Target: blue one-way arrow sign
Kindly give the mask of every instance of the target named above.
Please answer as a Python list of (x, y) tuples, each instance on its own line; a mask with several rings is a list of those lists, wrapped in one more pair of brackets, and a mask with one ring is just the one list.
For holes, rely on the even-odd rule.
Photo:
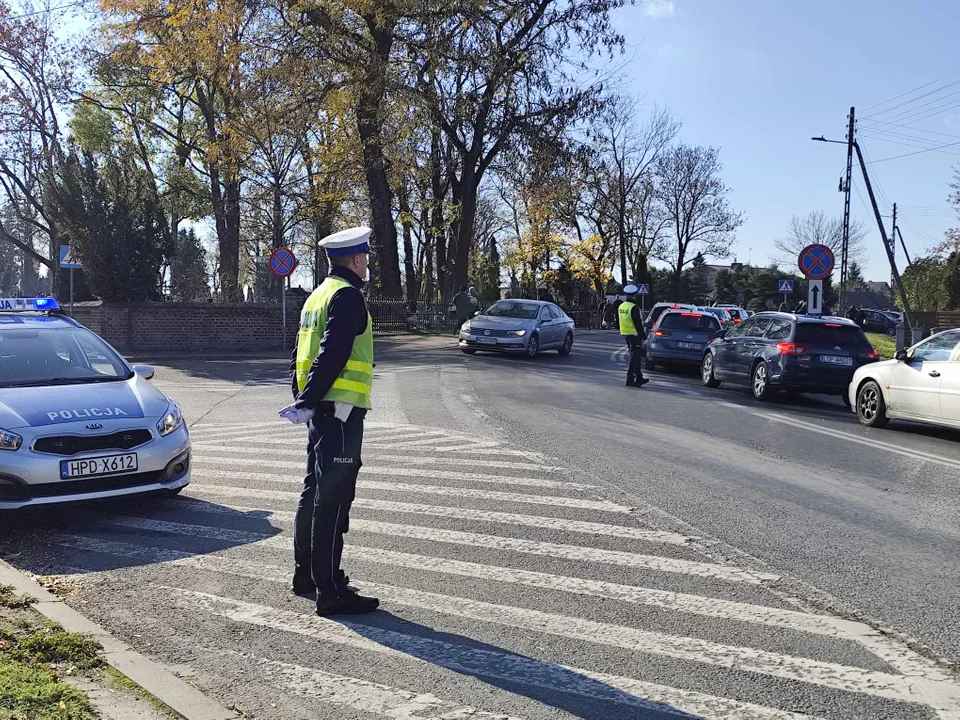
[(784, 294), (789, 294), (793, 292), (793, 281), (789, 279), (780, 279), (779, 282), (779, 293)]

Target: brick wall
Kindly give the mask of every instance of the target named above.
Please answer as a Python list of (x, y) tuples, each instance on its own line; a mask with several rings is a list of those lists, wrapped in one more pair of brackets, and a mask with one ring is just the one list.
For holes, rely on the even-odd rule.
[[(123, 352), (141, 351), (250, 352), (282, 349), (281, 305), (190, 303), (153, 303), (110, 305), (99, 303), (77, 303), (73, 315), (76, 320), (100, 335)], [(287, 299), (287, 346), (291, 348), (297, 331), (303, 296), (291, 292)]]

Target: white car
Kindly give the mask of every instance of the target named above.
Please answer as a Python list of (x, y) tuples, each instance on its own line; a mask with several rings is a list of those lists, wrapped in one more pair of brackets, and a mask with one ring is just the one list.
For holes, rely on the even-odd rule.
[(933, 335), (905, 351), (898, 352), (896, 359), (866, 365), (856, 371), (848, 391), (850, 400), (861, 424), (871, 427), (882, 427), (890, 419), (905, 419), (960, 429), (960, 327)]

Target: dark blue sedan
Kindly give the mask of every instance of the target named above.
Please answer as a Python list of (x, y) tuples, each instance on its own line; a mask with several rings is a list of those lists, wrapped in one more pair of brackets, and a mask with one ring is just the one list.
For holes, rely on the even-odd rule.
[(721, 334), (721, 324), (718, 317), (710, 313), (681, 310), (668, 310), (659, 317), (648, 336), (645, 346), (646, 353), (645, 368), (653, 371), (657, 365), (676, 364), (685, 364), (700, 365), (705, 347)]

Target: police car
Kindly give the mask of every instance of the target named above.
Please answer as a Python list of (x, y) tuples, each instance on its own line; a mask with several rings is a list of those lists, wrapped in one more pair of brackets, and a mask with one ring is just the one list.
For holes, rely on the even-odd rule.
[(62, 313), (54, 298), (0, 298), (0, 510), (147, 493), (176, 494), (190, 482), (190, 439), (179, 406), (147, 381), (154, 375), (152, 367), (131, 365), (100, 337)]

